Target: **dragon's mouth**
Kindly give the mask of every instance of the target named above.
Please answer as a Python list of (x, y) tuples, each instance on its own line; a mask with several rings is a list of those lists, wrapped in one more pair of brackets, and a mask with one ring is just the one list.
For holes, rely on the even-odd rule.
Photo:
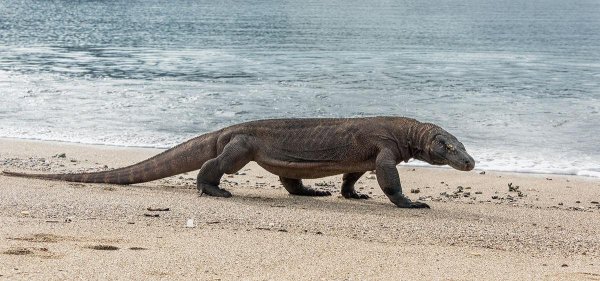
[(463, 153), (460, 153), (462, 157), (457, 157), (457, 159), (449, 159), (448, 161), (448, 165), (455, 169), (463, 171), (468, 171), (472, 170), (475, 166), (475, 162), (473, 158), (465, 152), (461, 152)]

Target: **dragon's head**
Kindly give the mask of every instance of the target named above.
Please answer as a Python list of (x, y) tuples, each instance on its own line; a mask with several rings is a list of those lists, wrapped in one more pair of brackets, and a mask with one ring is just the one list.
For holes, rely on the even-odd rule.
[(473, 169), (475, 165), (475, 161), (467, 152), (463, 144), (459, 141), (453, 135), (438, 127), (428, 140), (424, 148), (424, 159), (421, 159), (433, 165), (448, 165), (458, 170), (465, 171), (469, 171)]

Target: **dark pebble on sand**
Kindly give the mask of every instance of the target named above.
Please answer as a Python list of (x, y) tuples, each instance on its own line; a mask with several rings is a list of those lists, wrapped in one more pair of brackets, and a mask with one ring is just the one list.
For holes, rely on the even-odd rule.
[(599, 204), (599, 202), (597, 201), (592, 201), (589, 203), (594, 204)]
[(568, 267), (568, 265), (566, 264), (562, 264), (561, 267)]
[(149, 217), (159, 217), (159, 214), (151, 214), (145, 213), (144, 216)]
[(511, 183), (508, 183), (508, 188), (509, 192), (516, 192), (518, 191), (520, 186), (516, 185), (513, 185), (512, 181)]
[(420, 190), (418, 189), (411, 189), (411, 191), (409, 192), (413, 193), (417, 194), (415, 193), (420, 193)]

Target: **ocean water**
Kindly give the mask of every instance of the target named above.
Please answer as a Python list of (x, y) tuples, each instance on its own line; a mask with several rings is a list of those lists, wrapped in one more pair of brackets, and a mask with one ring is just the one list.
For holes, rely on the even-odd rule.
[(279, 0), (232, 1), (184, 0), (142, 0), (71, 1), (4, 0), (0, 2), (0, 137), (5, 137), (130, 146), (169, 147), (199, 134), (248, 120), (288, 117), (350, 117), (384, 115), (408, 116), (441, 125), (460, 139), (477, 161), (477, 169), (525, 172), (569, 174), (600, 177), (600, 0), (383, 0), (361, 1), (322, 0), (293, 1)]

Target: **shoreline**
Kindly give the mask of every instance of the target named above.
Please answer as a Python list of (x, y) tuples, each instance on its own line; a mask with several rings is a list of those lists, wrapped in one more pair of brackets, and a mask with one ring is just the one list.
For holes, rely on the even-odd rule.
[[(252, 162), (235, 175), (223, 176), (222, 186), (234, 194), (232, 198), (197, 197), (194, 172), (137, 185), (84, 184), (0, 176), (0, 273), (0, 277), (12, 280), (115, 279), (264, 279), (401, 279), (410, 276), (424, 279), (497, 280), (563, 280), (600, 278), (600, 179), (576, 176), (546, 175), (494, 172), (462, 172), (441, 168), (398, 166), (404, 193), (412, 199), (427, 202), (433, 208), (428, 210), (397, 209), (381, 192), (374, 175), (367, 173), (357, 182), (357, 190), (372, 197), (368, 200), (348, 200), (340, 197), (341, 176), (304, 181), (311, 186), (333, 192), (333, 196), (321, 198), (291, 196), (281, 186), (277, 178)], [(54, 172), (88, 171), (126, 166), (148, 158), (163, 150), (158, 149), (105, 146), (0, 138), (0, 170)], [(193, 219), (194, 228), (185, 227), (189, 219)], [(166, 207), (169, 211), (154, 211)]]
[[(110, 149), (121, 149), (144, 150), (155, 151), (156, 153), (170, 149), (171, 148), (165, 148), (146, 146), (136, 146), (118, 145), (95, 143), (87, 143), (53, 140), (31, 139), (25, 139), (6, 137), (0, 137), (0, 142), (4, 141), (11, 142), (30, 142), (34, 143), (38, 142), (42, 144), (56, 145), (59, 146), (66, 145), (98, 147), (102, 147)], [(490, 172), (507, 174), (522, 175), (538, 176), (542, 177), (547, 176), (558, 176), (575, 177), (583, 179), (600, 180), (600, 177), (591, 174), (585, 175), (581, 175), (570, 173), (560, 173), (528, 171), (515, 171), (496, 169), (481, 169), (476, 166), (473, 172)], [(433, 166), (423, 162), (421, 164), (401, 163), (398, 167), (405, 167), (423, 169), (432, 169), (453, 170), (446, 166)]]

